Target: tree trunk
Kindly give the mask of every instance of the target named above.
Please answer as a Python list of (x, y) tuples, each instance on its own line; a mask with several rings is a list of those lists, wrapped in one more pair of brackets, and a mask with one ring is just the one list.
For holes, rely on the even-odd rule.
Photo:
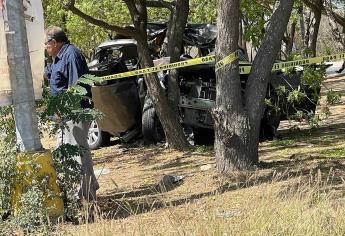
[(311, 45), (311, 49), (314, 57), (316, 57), (317, 42), (319, 31), (321, 20), (322, 15), (321, 8), (323, 5), (323, 0), (318, 0), (316, 4), (318, 4), (311, 10), (313, 10), (315, 21), (313, 28), (313, 31)]
[[(217, 168), (219, 172), (225, 172), (233, 168), (244, 169), (249, 161), (247, 158), (247, 137), (245, 137), (248, 132), (248, 121), (243, 108), (242, 103), (241, 89), (239, 73), (238, 61), (235, 61), (216, 72), (217, 78), (217, 82), (216, 89), (217, 93), (216, 100), (216, 106), (213, 111), (213, 115), (215, 123), (215, 153)], [(238, 47), (239, 33), (239, 18), (240, 4), (239, 0), (219, 0), (217, 26), (218, 30), (216, 50), (216, 60), (219, 61), (231, 53), (236, 51)]]
[(298, 10), (298, 12), (300, 16), (300, 31), (302, 42), (303, 43), (302, 48), (304, 48), (305, 37), (306, 33), (305, 25), (304, 10), (303, 6), (301, 6)]
[(248, 56), (247, 47), (247, 43), (245, 37), (245, 27), (242, 19), (240, 19), (239, 24), (240, 29), (239, 30), (239, 41), (238, 45), (245, 51), (245, 55)]
[[(178, 114), (174, 110), (172, 106), (170, 106), (164, 90), (163, 90), (157, 77), (155, 74), (149, 74), (145, 76), (145, 81), (147, 85), (149, 94), (152, 100), (157, 114), (159, 118), (163, 128), (166, 138), (169, 147), (180, 150), (184, 150), (189, 148), (189, 144), (185, 137), (182, 127), (179, 120)], [(147, 41), (142, 39), (136, 38), (138, 45), (138, 50), (143, 67), (149, 67), (153, 66), (152, 58), (151, 58), (149, 53)]]
[[(256, 57), (253, 62), (251, 74), (249, 76), (245, 93), (246, 98), (245, 102), (249, 119), (251, 130), (250, 138), (254, 140), (250, 141), (253, 143), (258, 143), (260, 124), (264, 111), (264, 103), (268, 82), (271, 75), (271, 71), (278, 52), (279, 52), (283, 36), (290, 18), (294, 0), (280, 0), (277, 8), (271, 17), (269, 25), (263, 40), (260, 46)], [(255, 146), (255, 152), (251, 158), (252, 162), (255, 163), (258, 159), (258, 144)]]
[[(258, 163), (258, 149), (260, 124), (264, 109), (264, 100), (267, 86), (273, 64), (279, 49), (291, 13), (294, 0), (280, 0), (277, 8), (271, 18), (270, 23), (258, 51), (253, 63), (252, 72), (249, 77), (247, 87), (243, 98), (241, 92), (240, 81), (238, 69), (238, 62), (236, 61), (217, 71), (217, 92), (216, 107), (213, 112), (215, 123), (215, 149), (217, 168), (221, 173), (226, 172), (232, 169), (245, 169)], [(216, 51), (216, 57), (218, 61), (237, 49), (239, 27), (239, 0), (220, 0), (218, 10), (218, 35)]]
[[(179, 121), (178, 113), (176, 113), (173, 107), (169, 104), (167, 96), (166, 97), (165, 92), (161, 86), (158, 78), (156, 74), (149, 74), (144, 77), (147, 85), (149, 94), (154, 106), (155, 110), (162, 125), (166, 138), (166, 140), (169, 146), (170, 147), (175, 149), (184, 150), (189, 148), (189, 144), (185, 136), (181, 125)], [(150, 55), (149, 51), (149, 47), (147, 41), (147, 14), (146, 1), (142, 0), (138, 0), (134, 5), (128, 1), (126, 2), (129, 9), (131, 13), (134, 24), (135, 29), (137, 33), (133, 36), (137, 40), (138, 46), (138, 50), (141, 63), (142, 67), (145, 68), (154, 66), (153, 61)]]
[[(189, 0), (177, 0), (174, 8), (171, 14), (171, 18), (168, 27), (167, 35), (168, 39), (168, 55), (170, 58), (171, 63), (179, 61), (181, 53), (183, 42), (183, 38), (184, 32), (188, 17), (189, 9)], [(169, 74), (168, 87), (168, 97), (169, 103), (178, 116), (178, 107), (180, 95), (179, 91), (178, 80), (179, 75), (178, 70), (171, 70)]]
[[(311, 12), (309, 12), (308, 18), (307, 16), (305, 23), (306, 21), (306, 31), (304, 43), (304, 47), (302, 48), (306, 49), (304, 48), (309, 48), (310, 37), (311, 21)], [(305, 56), (309, 56), (308, 54), (310, 53), (305, 53)]]
[(288, 41), (286, 47), (286, 52), (285, 50), (286, 56), (290, 56), (289, 55), (292, 51), (295, 38), (296, 29), (297, 23), (297, 21), (293, 21), (291, 25), (290, 32), (290, 36), (289, 34)]

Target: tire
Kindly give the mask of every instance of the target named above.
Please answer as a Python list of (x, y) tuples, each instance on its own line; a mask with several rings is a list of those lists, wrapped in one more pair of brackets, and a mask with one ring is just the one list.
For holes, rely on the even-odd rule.
[(280, 122), (280, 118), (281, 114), (280, 112), (271, 112), (274, 114), (267, 114), (270, 112), (266, 110), (264, 116), (265, 117), (261, 120), (260, 131), (260, 141), (272, 140), (276, 138), (277, 138), (277, 130), (279, 126)]
[[(277, 130), (279, 126), (281, 119), (282, 116), (281, 111), (270, 107), (266, 107), (264, 113), (264, 115), (261, 121), (260, 128), (260, 138), (259, 136), (260, 141), (272, 140), (276, 138), (277, 138)], [(267, 90), (266, 98), (267, 98), (271, 99), (274, 104), (279, 105), (278, 102), (278, 96), (273, 86), (269, 84)]]
[(209, 146), (214, 144), (215, 136), (214, 131), (213, 129), (199, 128), (193, 128), (194, 144), (195, 145), (202, 145)]
[(158, 124), (158, 118), (153, 107), (150, 107), (143, 112), (142, 119), (142, 131), (144, 143), (144, 145), (150, 145), (157, 144), (158, 140), (158, 128), (157, 130)]
[(90, 127), (88, 134), (88, 144), (90, 149), (93, 150), (99, 149), (99, 148), (108, 144), (109, 144), (110, 140), (110, 134), (101, 130), (97, 121), (92, 121)]

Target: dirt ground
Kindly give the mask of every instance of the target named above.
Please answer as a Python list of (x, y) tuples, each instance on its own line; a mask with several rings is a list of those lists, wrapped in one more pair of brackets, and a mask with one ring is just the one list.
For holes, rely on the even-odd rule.
[[(260, 164), (250, 172), (234, 172), (223, 178), (216, 173), (214, 154), (212, 147), (196, 147), (187, 152), (181, 152), (165, 149), (163, 146), (144, 148), (139, 141), (133, 144), (123, 144), (116, 140), (112, 141), (111, 145), (92, 152), (96, 171), (100, 186), (98, 193), (98, 203), (102, 218), (110, 221), (82, 226), (67, 226), (63, 229), (70, 234), (87, 235), (107, 235), (99, 232), (94, 232), (94, 228), (105, 227), (115, 234), (108, 235), (151, 235), (151, 233), (140, 232), (132, 228), (139, 224), (144, 224), (140, 227), (154, 228), (159, 233), (158, 221), (160, 217), (164, 218), (172, 208), (184, 216), (186, 220), (203, 215), (204, 207), (215, 208), (214, 213), (228, 209), (243, 209), (250, 199), (260, 191), (259, 187), (269, 185), (276, 186), (285, 185), (288, 180), (292, 182), (299, 178), (308, 179), (314, 172), (323, 180), (331, 177), (332, 187), (335, 192), (344, 188), (345, 168), (345, 77), (336, 77), (327, 80), (326, 86), (342, 93), (343, 97), (340, 104), (331, 107), (332, 115), (322, 123), (321, 127), (311, 130), (305, 125), (300, 125), (298, 129), (294, 128), (296, 124), (288, 122), (283, 122), (280, 127), (280, 139), (261, 143), (259, 152)], [(179, 176), (182, 180), (164, 189), (158, 183), (164, 175)], [(52, 142), (45, 140), (45, 146), (51, 146)], [(225, 199), (237, 199), (228, 204)], [(178, 221), (168, 223), (179, 225)], [(172, 231), (171, 235), (181, 234)], [(340, 190), (339, 195), (343, 194)]]

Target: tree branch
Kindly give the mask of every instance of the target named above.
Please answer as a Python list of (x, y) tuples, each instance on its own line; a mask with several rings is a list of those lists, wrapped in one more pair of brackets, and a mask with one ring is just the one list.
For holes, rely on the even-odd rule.
[(174, 3), (172, 2), (170, 2), (162, 0), (158, 0), (154, 1), (147, 1), (146, 5), (148, 6), (146, 7), (157, 8), (165, 8), (171, 11), (171, 13), (174, 9)]
[(316, 10), (314, 9), (318, 9), (317, 3), (316, 5), (315, 2), (308, 0), (303, 0), (303, 1), (305, 4), (307, 6), (314, 11)]
[(328, 12), (329, 16), (330, 14), (336, 22), (344, 27), (345, 27), (345, 18), (340, 15), (334, 11), (331, 7), (323, 6), (325, 5), (317, 6), (314, 1), (308, 0), (303, 0), (303, 1), (306, 5), (307, 6), (313, 10), (319, 10), (324, 14)]
[(74, 14), (80, 17), (86, 21), (90, 23), (98, 26), (105, 29), (110, 30), (122, 35), (130, 37), (133, 37), (135, 33), (134, 30), (132, 30), (114, 25), (111, 25), (104, 21), (100, 20), (97, 19), (89, 15), (88, 15), (80, 10), (75, 6), (75, 0), (71, 0), (67, 3), (62, 3), (64, 2), (60, 1), (66, 10), (70, 11)]

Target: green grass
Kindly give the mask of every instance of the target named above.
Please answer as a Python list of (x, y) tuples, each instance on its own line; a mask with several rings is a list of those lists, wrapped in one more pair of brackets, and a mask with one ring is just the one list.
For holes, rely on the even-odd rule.
[(213, 146), (206, 146), (202, 145), (200, 146), (196, 146), (192, 147), (192, 151), (196, 153), (201, 154), (208, 153), (213, 151)]
[(283, 139), (281, 140), (275, 140), (271, 142), (270, 143), (271, 146), (274, 147), (287, 147), (292, 146), (297, 144), (296, 140), (292, 139)]
[(325, 156), (329, 158), (338, 158), (345, 157), (345, 148), (337, 148), (333, 149), (329, 149), (323, 150), (320, 152), (320, 154)]

